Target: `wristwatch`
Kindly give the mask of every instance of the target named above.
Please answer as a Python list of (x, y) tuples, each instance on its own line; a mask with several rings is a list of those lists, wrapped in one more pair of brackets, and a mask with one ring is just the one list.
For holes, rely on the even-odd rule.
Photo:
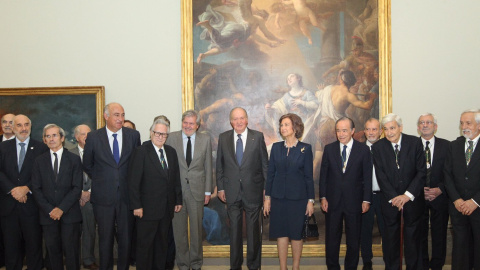
[(315, 200), (313, 199), (311, 199), (307, 200), (313, 204), (315, 204)]

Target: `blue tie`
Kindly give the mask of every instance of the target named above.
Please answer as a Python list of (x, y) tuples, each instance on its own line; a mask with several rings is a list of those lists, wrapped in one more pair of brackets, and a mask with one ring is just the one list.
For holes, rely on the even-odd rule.
[(120, 158), (119, 147), (117, 137), (118, 134), (112, 134), (113, 138), (114, 136), (113, 147), (113, 155), (115, 160), (117, 164), (119, 164)]
[(19, 157), (18, 166), (18, 170), (20, 173), (25, 157), (26, 153), (25, 148), (25, 143), (19, 143), (19, 144), (21, 147)]
[(241, 134), (237, 134), (238, 138), (237, 142), (236, 143), (236, 156), (238, 164), (239, 165), (241, 165), (242, 160), (243, 156), (243, 142), (241, 138)]
[(346, 151), (347, 147), (345, 144), (343, 147), (342, 156), (343, 167), (345, 170), (346, 164)]

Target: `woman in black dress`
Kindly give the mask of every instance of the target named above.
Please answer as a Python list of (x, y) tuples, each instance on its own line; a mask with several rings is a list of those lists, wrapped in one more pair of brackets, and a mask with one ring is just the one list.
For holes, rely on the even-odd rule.
[(313, 157), (311, 145), (299, 141), (298, 139), (302, 137), (304, 129), (304, 125), (301, 118), (295, 114), (284, 114), (279, 121), (279, 131), (285, 141), (274, 143), (271, 150), (265, 194), (264, 211), (265, 216), (270, 215), (270, 238), (276, 238), (280, 265), (281, 270), (287, 270), (287, 256), (289, 239), (291, 241), (293, 257), (293, 270), (298, 270), (303, 246), (302, 235), (302, 229), (306, 215), (311, 216), (314, 211)]

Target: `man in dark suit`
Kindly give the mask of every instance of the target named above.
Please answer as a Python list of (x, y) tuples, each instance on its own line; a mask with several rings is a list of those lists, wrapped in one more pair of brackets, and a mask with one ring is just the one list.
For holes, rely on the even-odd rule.
[[(449, 141), (434, 136), (437, 130), (437, 118), (431, 113), (421, 114), (418, 120), (417, 125), (425, 154), (427, 172), (426, 177), (426, 183), (424, 188), (425, 206), (426, 206), (421, 226), (422, 242), (423, 265), (424, 269), (428, 269), (441, 270), (445, 264), (447, 239), (448, 213), (448, 199), (444, 185), (444, 174), (443, 172), (444, 164), (448, 151)], [(431, 259), (429, 259), (428, 244), (428, 238), (429, 226), (431, 229)]]
[(62, 147), (65, 139), (65, 134), (64, 130), (55, 124), (47, 124), (43, 130), (44, 141), (51, 150), (36, 158), (32, 174), (32, 191), (35, 199), (40, 209), (40, 224), (42, 225), (45, 242), (48, 253), (50, 266), (52, 270), (64, 270), (63, 259), (65, 255), (66, 270), (78, 270), (80, 265), (79, 262), (79, 244), (82, 218), (78, 201), (80, 199), (82, 187), (82, 176), (83, 172), (80, 158)]
[(3, 134), (1, 135), (0, 136), (0, 143), (14, 138), (15, 136), (13, 129), (13, 120), (15, 116), (16, 115), (10, 114), (6, 114), (2, 116), (1, 121), (1, 125)]
[(168, 230), (175, 212), (179, 212), (182, 207), (182, 192), (177, 154), (174, 148), (164, 144), (168, 136), (169, 126), (165, 120), (157, 119), (150, 128), (151, 142), (147, 142), (134, 151), (130, 164), (128, 182), (131, 209), (136, 217), (137, 235), (137, 269), (165, 269), (168, 244)]
[(359, 256), (360, 237), (362, 214), (369, 210), (372, 193), (372, 164), (370, 150), (366, 145), (354, 140), (352, 137), (355, 131), (354, 123), (349, 117), (341, 117), (336, 123), (335, 127), (338, 140), (325, 146), (321, 166), (319, 191), (320, 189), (321, 208), (326, 214), (326, 262), (328, 269), (340, 269), (339, 260), (340, 245), (343, 228), (343, 221), (345, 221), (347, 250), (345, 260), (345, 269), (357, 269)]
[(104, 115), (106, 122), (106, 127), (90, 132), (87, 137), (83, 159), (84, 171), (92, 178), (91, 201), (98, 226), (99, 236), (100, 270), (113, 269), (113, 242), (116, 234), (118, 242), (118, 251), (117, 270), (127, 270), (129, 266), (130, 254), (131, 230), (134, 219), (132, 212), (129, 208), (127, 181), (128, 166), (132, 152), (140, 143), (140, 135), (138, 131), (126, 128), (122, 128), (125, 117), (124, 108), (119, 103), (111, 103), (105, 106)]
[[(27, 260), (27, 267), (31, 270), (40, 270), (42, 267), (42, 239), (41, 228), (39, 222), (39, 214), (37, 205), (32, 196), (31, 189), (31, 174), (35, 158), (48, 150), (48, 147), (42, 142), (37, 141), (30, 138), (31, 126), (31, 121), (26, 115), (17, 115), (14, 119), (14, 131), (17, 139), (0, 143), (0, 213), (4, 239), (5, 243), (9, 244), (5, 246), (6, 262), (5, 262), (7, 270), (18, 270), (22, 269), (23, 263), (23, 254), (26, 254)], [(25, 246), (25, 253), (22, 251)]]
[[(212, 169), (212, 152), (210, 138), (208, 135), (196, 132), (200, 125), (200, 119), (196, 111), (190, 110), (182, 113), (182, 130), (170, 134), (166, 143), (174, 148), (177, 152), (182, 190), (183, 205), (182, 210), (174, 215), (173, 222), (173, 227), (176, 249), (176, 260), (179, 270), (200, 269), (203, 263), (203, 248), (202, 244), (203, 236), (203, 228), (202, 224), (204, 213), (204, 205), (208, 204), (210, 200), (213, 188)], [(188, 233), (188, 227), (190, 227), (190, 233)]]
[(403, 127), (401, 118), (394, 114), (387, 114), (381, 122), (386, 136), (372, 146), (373, 158), (376, 176), (382, 192), (381, 203), (382, 212), (385, 223), (385, 233), (383, 237), (387, 252), (386, 257), (386, 269), (400, 269), (400, 242), (401, 216), (403, 212), (404, 224), (404, 251), (407, 269), (423, 269), (422, 262), (420, 225), (425, 208), (424, 192), (426, 168), (426, 161), (421, 141), (416, 137), (408, 135), (402, 133)]
[(268, 158), (263, 133), (253, 130), (247, 129), (248, 121), (247, 113), (243, 108), (237, 107), (230, 111), (230, 124), (234, 128), (219, 135), (216, 164), (216, 174), (219, 199), (227, 204), (227, 211), (230, 222), (230, 263), (231, 269), (241, 269), (243, 262), (243, 243), (242, 234), (243, 214), (245, 210), (247, 238), (247, 268), (252, 269), (257, 269), (261, 267), (261, 223), (260, 214), (263, 203), (264, 185), (267, 176), (268, 166)]
[(451, 142), (445, 163), (444, 171), (445, 175), (445, 187), (451, 201), (449, 209), (453, 231), (453, 240), (452, 269), (480, 269), (480, 256), (477, 255), (480, 248), (480, 212), (479, 208), (480, 198), (480, 150), (477, 146), (480, 135), (480, 111), (476, 110), (468, 110), (462, 113), (460, 120), (460, 126), (463, 136)]
[[(381, 237), (384, 235), (384, 225), (383, 216), (381, 212), (380, 200), (381, 194), (374, 168), (373, 167), (372, 178), (372, 197), (369, 211), (362, 214), (362, 222), (360, 243), (363, 266), (362, 270), (372, 270), (372, 260), (373, 256), (372, 247), (372, 233), (374, 225), (375, 217), (376, 216), (377, 223), (379, 232)], [(371, 149), (372, 145), (378, 141), (382, 135), (382, 131), (380, 123), (376, 118), (370, 118), (365, 123), (364, 133), (367, 140), (366, 145)], [(382, 245), (382, 249), (385, 257), (386, 252), (385, 245)]]
[[(79, 203), (82, 215), (82, 227), (81, 246), (82, 262), (85, 269), (94, 270), (98, 269), (98, 264), (97, 266), (94, 252), (96, 236), (96, 223), (91, 202), (90, 203), (91, 191), (91, 178), (84, 172), (82, 177), (83, 187)], [(77, 155), (83, 160), (83, 156), (87, 135), (91, 130), (89, 126), (82, 124), (74, 128), (74, 136), (78, 143), (77, 147), (70, 150), (70, 152)]]

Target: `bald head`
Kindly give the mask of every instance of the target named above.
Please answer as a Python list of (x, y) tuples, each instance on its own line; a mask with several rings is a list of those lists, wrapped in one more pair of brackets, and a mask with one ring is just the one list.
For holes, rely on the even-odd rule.
[(9, 139), (14, 136), (13, 123), (13, 122), (15, 115), (13, 114), (5, 114), (1, 119), (1, 125), (3, 133), (3, 136), (7, 139)]
[(30, 136), (31, 128), (31, 121), (27, 116), (23, 115), (19, 115), (15, 116), (13, 121), (14, 127), (14, 131), (15, 135), (19, 141), (23, 142), (24, 141)]
[(106, 121), (107, 127), (107, 128), (113, 132), (116, 132), (122, 128), (124, 123), (125, 118), (125, 114), (124, 109), (119, 103), (110, 103), (105, 106), (104, 111), (104, 117)]

